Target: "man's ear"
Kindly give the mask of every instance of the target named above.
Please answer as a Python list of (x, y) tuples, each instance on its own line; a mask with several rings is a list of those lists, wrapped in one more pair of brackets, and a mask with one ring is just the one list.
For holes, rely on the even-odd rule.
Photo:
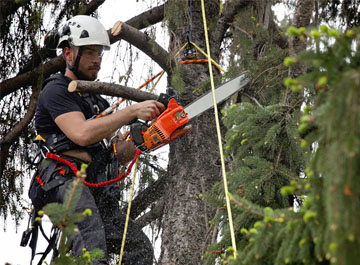
[(69, 47), (65, 47), (63, 50), (63, 54), (65, 59), (69, 65), (73, 65), (75, 58), (75, 52)]

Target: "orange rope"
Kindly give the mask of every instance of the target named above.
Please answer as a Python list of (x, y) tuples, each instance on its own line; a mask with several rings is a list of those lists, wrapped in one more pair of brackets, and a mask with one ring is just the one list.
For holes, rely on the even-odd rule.
[[(98, 118), (102, 117), (110, 113), (115, 109), (123, 102), (127, 99), (123, 98), (121, 100), (105, 110), (97, 116), (95, 117)], [(144, 87), (160, 75), (165, 71), (163, 70), (157, 74), (152, 77), (144, 83), (137, 88), (137, 90), (139, 90)]]
[[(180, 63), (184, 64), (197, 63), (208, 63), (208, 59), (197, 59), (193, 60), (189, 60), (181, 61)], [(221, 74), (221, 70), (217, 65), (212, 62), (211, 62), (214, 67), (215, 65), (215, 67), (217, 70), (219, 74)]]

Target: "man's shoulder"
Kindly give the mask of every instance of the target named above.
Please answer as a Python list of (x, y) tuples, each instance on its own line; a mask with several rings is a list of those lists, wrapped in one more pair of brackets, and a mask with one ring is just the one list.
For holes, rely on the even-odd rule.
[(63, 86), (67, 87), (67, 86), (71, 81), (72, 80), (68, 77), (67, 77), (60, 73), (58, 73), (52, 75), (46, 79), (44, 81), (42, 87), (43, 85), (43, 89), (44, 89), (49, 86), (55, 86), (53, 85)]

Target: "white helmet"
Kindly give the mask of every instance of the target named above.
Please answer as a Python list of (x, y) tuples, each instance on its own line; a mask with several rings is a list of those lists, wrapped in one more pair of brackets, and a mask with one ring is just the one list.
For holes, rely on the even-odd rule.
[(84, 15), (79, 15), (74, 17), (67, 21), (60, 32), (60, 38), (58, 43), (57, 48), (63, 48), (65, 43), (67, 42), (75, 46), (96, 45), (102, 45), (105, 51), (110, 49), (110, 43), (108, 33), (104, 27), (96, 18)]

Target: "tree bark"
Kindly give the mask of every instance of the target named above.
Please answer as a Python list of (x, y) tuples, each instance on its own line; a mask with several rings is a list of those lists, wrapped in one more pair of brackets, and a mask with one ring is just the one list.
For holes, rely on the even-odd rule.
[(151, 25), (157, 24), (159, 22), (163, 20), (164, 16), (164, 10), (165, 4), (162, 4), (140, 14), (126, 21), (126, 24), (131, 26), (140, 30), (141, 29), (145, 28)]

